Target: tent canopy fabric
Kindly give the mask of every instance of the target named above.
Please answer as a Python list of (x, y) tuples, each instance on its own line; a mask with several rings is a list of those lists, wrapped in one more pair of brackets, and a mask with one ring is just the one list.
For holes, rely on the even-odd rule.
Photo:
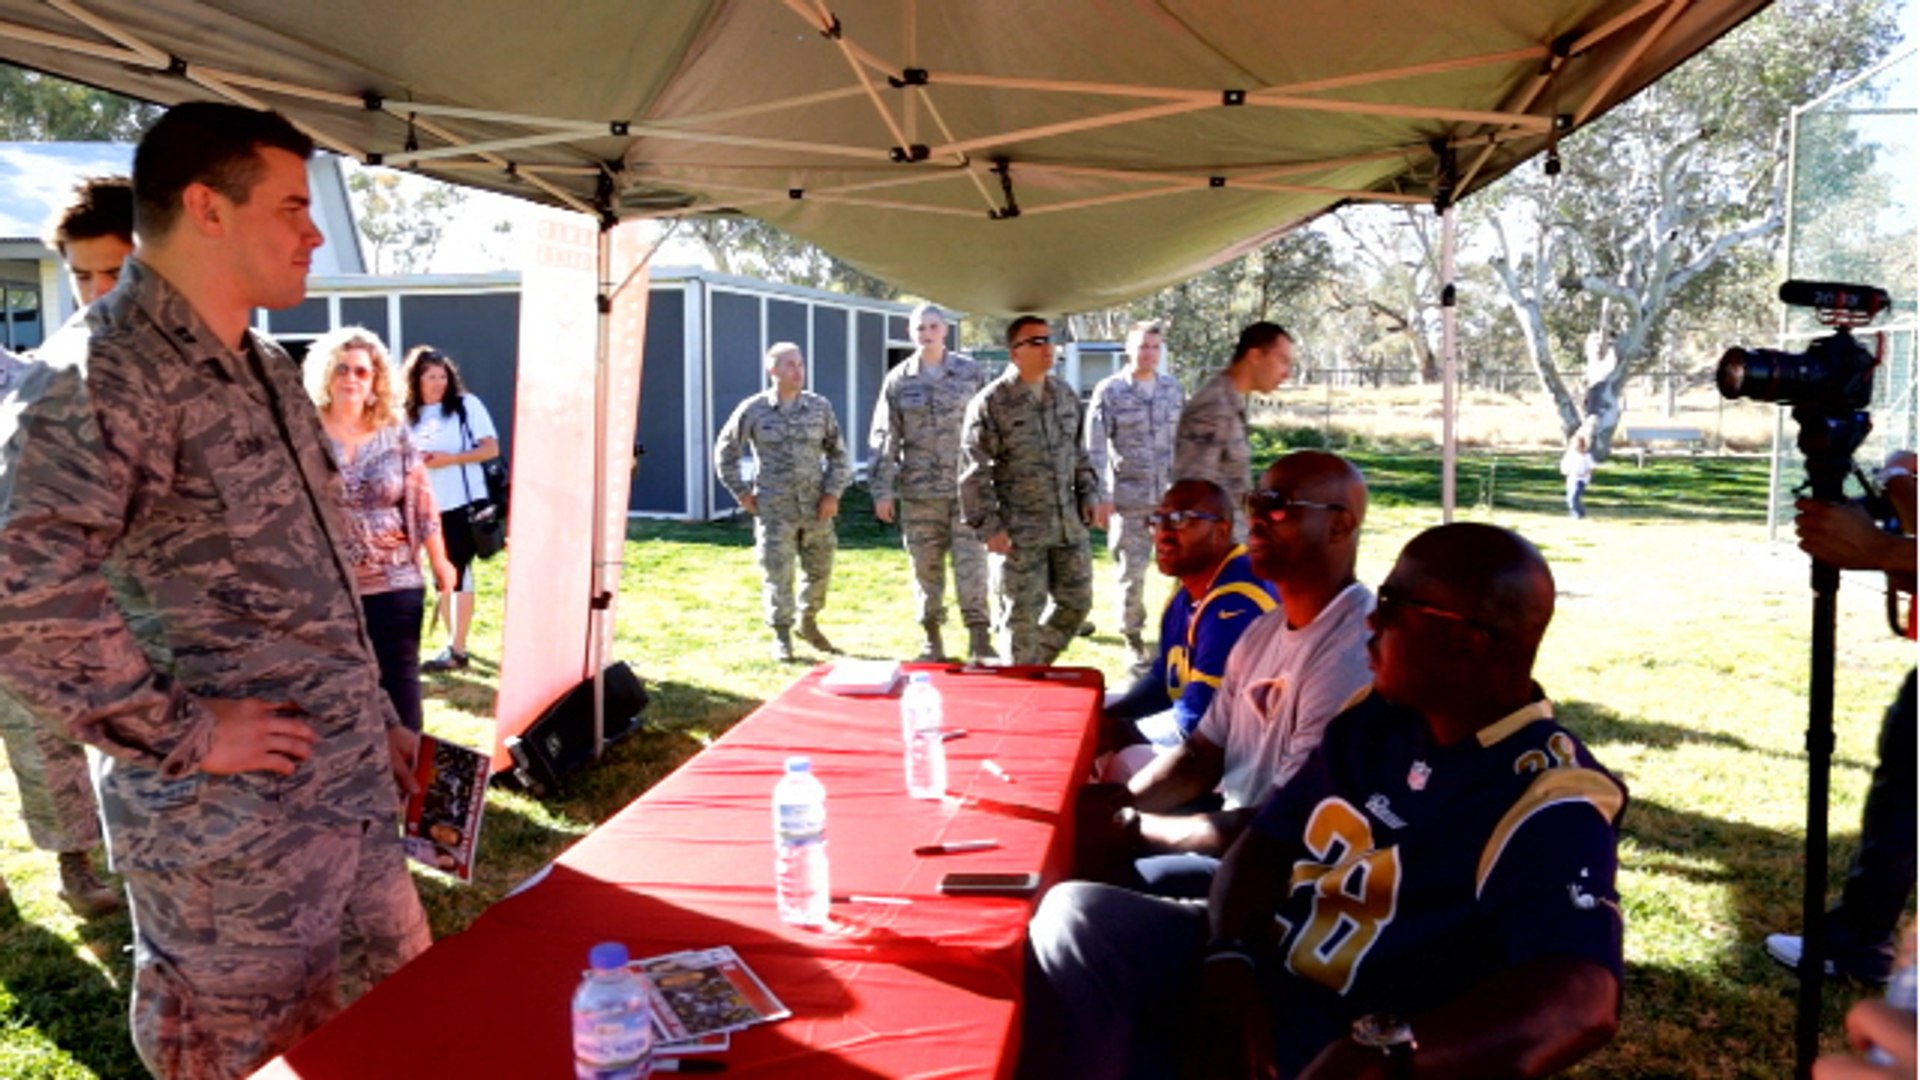
[(550, 7), (516, 0), (334, 0), (320, 5), (264, 0), (0, 0), (0, 59), (161, 103), (217, 97), (277, 108), (343, 154), (613, 218), (741, 213), (766, 220), (905, 290), (975, 314), (1058, 313), (1110, 306), (1183, 279), (1347, 202), (1426, 203), (1478, 189), (1651, 81), (1765, 5), (1766, 0), (1478, 0), (1417, 4), (1396, 0), (648, 0), (582, 0)]

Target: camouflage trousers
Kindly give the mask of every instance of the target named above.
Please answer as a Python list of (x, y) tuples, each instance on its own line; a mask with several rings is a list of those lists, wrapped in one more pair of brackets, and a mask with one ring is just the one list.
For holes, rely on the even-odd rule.
[(1118, 619), (1123, 633), (1129, 636), (1141, 635), (1146, 626), (1146, 610), (1144, 600), (1146, 571), (1154, 562), (1154, 531), (1149, 519), (1156, 509), (1150, 508), (1126, 510), (1116, 509), (1110, 517), (1107, 536), (1109, 548), (1117, 565), (1120, 590)]
[(385, 822), (318, 831), (269, 863), (228, 861), (171, 872), (125, 870), (132, 905), (135, 951), (131, 1027), (136, 1049), (148, 1069), (163, 1080), (220, 1080), (247, 1075), (329, 1019), (349, 999), (398, 969), (430, 944), (429, 930), (393, 825)]
[(770, 520), (762, 515), (754, 518), (756, 553), (763, 575), (763, 599), (768, 626), (791, 627), (795, 614), (794, 575), (795, 562), (799, 565), (799, 606), (801, 617), (814, 617), (825, 605), (837, 543), (834, 521), (819, 522), (815, 517)]
[(987, 600), (989, 581), (986, 547), (974, 532), (962, 522), (958, 499), (902, 499), (898, 503), (898, 517), (904, 544), (912, 564), (919, 622), (924, 626), (939, 626), (945, 622), (945, 595), (946, 561), (951, 560), (956, 595), (963, 623), (969, 627), (986, 627), (991, 623)]
[(998, 606), (996, 629), (1006, 634), (1009, 644), (1008, 656), (1014, 664), (1051, 664), (1076, 635), (1092, 606), (1092, 574), (1090, 549), (1085, 539), (1078, 543), (1040, 547), (1023, 547), (1016, 544), (1008, 555), (990, 557)]
[(23, 816), (33, 845), (43, 850), (65, 853), (89, 851), (101, 841), (100, 815), (84, 746), (44, 729), (21, 703), (0, 693), (0, 734), (19, 790)]

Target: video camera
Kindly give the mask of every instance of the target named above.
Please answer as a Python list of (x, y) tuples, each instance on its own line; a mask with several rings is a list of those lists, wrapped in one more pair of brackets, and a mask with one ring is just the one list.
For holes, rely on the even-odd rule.
[(1871, 401), (1873, 372), (1881, 359), (1855, 339), (1850, 328), (1867, 324), (1891, 304), (1887, 292), (1876, 287), (1791, 280), (1780, 286), (1779, 297), (1786, 304), (1817, 309), (1821, 323), (1836, 328), (1835, 333), (1813, 341), (1803, 353), (1776, 350), (1732, 348), (1722, 355), (1715, 380), (1723, 396), (1829, 409), (1837, 414), (1866, 409)]

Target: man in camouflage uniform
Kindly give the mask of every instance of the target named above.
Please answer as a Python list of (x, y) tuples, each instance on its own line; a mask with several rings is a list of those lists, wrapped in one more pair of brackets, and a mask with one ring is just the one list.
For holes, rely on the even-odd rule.
[[(118, 894), (98, 878), (89, 854), (101, 839), (98, 809), (84, 751), (78, 743), (35, 725), (29, 712), (13, 698), (0, 694), (0, 733), (20, 795), (22, 812), (33, 845), (56, 854), (61, 879), (60, 896), (75, 913), (88, 920), (117, 912), (125, 906)], [(90, 305), (114, 286), (125, 258), (133, 249), (133, 212), (131, 188), (125, 177), (87, 179), (77, 187), (72, 201), (53, 216), (44, 239), (65, 261), (78, 304)], [(35, 381), (44, 380), (45, 368), (0, 353), (0, 400), (22, 401), (30, 367), (41, 369)]]
[(936, 662), (946, 659), (943, 643), (945, 560), (950, 555), (961, 616), (969, 632), (969, 649), (975, 661), (998, 658), (991, 642), (986, 548), (962, 520), (957, 492), (961, 426), (968, 401), (986, 384), (985, 371), (971, 358), (946, 351), (947, 321), (939, 308), (923, 303), (910, 316), (918, 351), (887, 373), (876, 404), (869, 437), (873, 455), (869, 481), (876, 515), (883, 523), (898, 520), (914, 571), (914, 590), (925, 641), (919, 660)]
[(1247, 524), (1242, 503), (1250, 488), (1251, 451), (1246, 420), (1246, 398), (1250, 392), (1270, 392), (1284, 382), (1290, 372), (1293, 344), (1292, 336), (1278, 324), (1259, 321), (1243, 329), (1229, 365), (1202, 385), (1182, 409), (1177, 429), (1173, 479), (1209, 479), (1227, 492), (1235, 509), (1234, 536), (1237, 542), (1246, 540)]
[[(825, 398), (804, 390), (806, 363), (798, 346), (784, 341), (768, 348), (765, 366), (775, 385), (741, 402), (715, 442), (715, 466), (722, 484), (755, 520), (756, 554), (764, 575), (763, 590), (767, 622), (774, 632), (773, 656), (781, 662), (793, 661), (794, 567), (796, 556), (800, 567), (800, 637), (819, 651), (838, 654), (815, 621), (826, 600), (837, 542), (834, 523), (842, 493), (852, 478), (850, 460), (830, 403)], [(754, 458), (754, 475), (747, 476), (740, 467), (747, 452)]]
[[(1010, 636), (1010, 657), (1015, 664), (1050, 664), (1073, 638), (1092, 605), (1091, 560), (1088, 529), (1096, 510), (1097, 482), (1083, 446), (1080, 403), (1071, 386), (1049, 372), (1053, 364), (1052, 340), (1045, 320), (1025, 315), (1009, 324), (1006, 336), (1012, 363), (968, 403), (963, 430), (959, 492), (966, 523), (986, 541), (995, 580), (998, 622)], [(1051, 599), (1051, 613), (1041, 622)]]
[(1163, 328), (1157, 321), (1136, 323), (1127, 336), (1128, 366), (1097, 384), (1091, 396), (1086, 433), (1087, 453), (1102, 492), (1095, 520), (1106, 522), (1109, 548), (1116, 559), (1120, 589), (1120, 623), (1136, 667), (1151, 666), (1155, 659), (1142, 638), (1147, 615), (1143, 598), (1147, 566), (1153, 561), (1154, 531), (1149, 521), (1172, 478), (1174, 437), (1184, 397), (1178, 380), (1158, 370), (1163, 350)]
[[(58, 336), (41, 354), (51, 374), (18, 421), (18, 451), (0, 465), (0, 688), (30, 706), (40, 723), (97, 746), (106, 757), (97, 777), (109, 852), (128, 885), (135, 929), (131, 1032), (144, 1063), (161, 1078), (245, 1076), (337, 1012), (343, 993), (378, 980), (427, 946), (429, 932), (397, 838), (398, 790), (416, 748), (382, 691), (342, 548), (341, 479), (295, 365), (274, 343), (248, 329), (254, 307), (285, 308), (301, 301), (312, 250), (323, 241), (307, 213), (309, 139), (275, 114), (203, 101), (173, 108), (143, 137), (133, 163), (140, 254), (126, 263), (119, 286), (89, 309), (84, 330)], [(155, 668), (111, 596), (107, 570), (129, 582), (172, 652), (167, 666)]]

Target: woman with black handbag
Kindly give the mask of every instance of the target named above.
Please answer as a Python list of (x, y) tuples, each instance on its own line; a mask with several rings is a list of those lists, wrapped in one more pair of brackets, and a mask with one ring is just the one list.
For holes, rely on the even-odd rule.
[(467, 638), (474, 609), (474, 577), (471, 566), (475, 557), (489, 558), (504, 545), (506, 508), (489, 497), (488, 478), (482, 464), (499, 459), (498, 433), (482, 400), (465, 391), (456, 363), (444, 353), (425, 345), (410, 349), (405, 367), (407, 387), (405, 411), (415, 443), (422, 449), (441, 514), (449, 556), (459, 575), (458, 590), (444, 598), (445, 625), (450, 639), (446, 648), (420, 666), (429, 673), (468, 668)]

